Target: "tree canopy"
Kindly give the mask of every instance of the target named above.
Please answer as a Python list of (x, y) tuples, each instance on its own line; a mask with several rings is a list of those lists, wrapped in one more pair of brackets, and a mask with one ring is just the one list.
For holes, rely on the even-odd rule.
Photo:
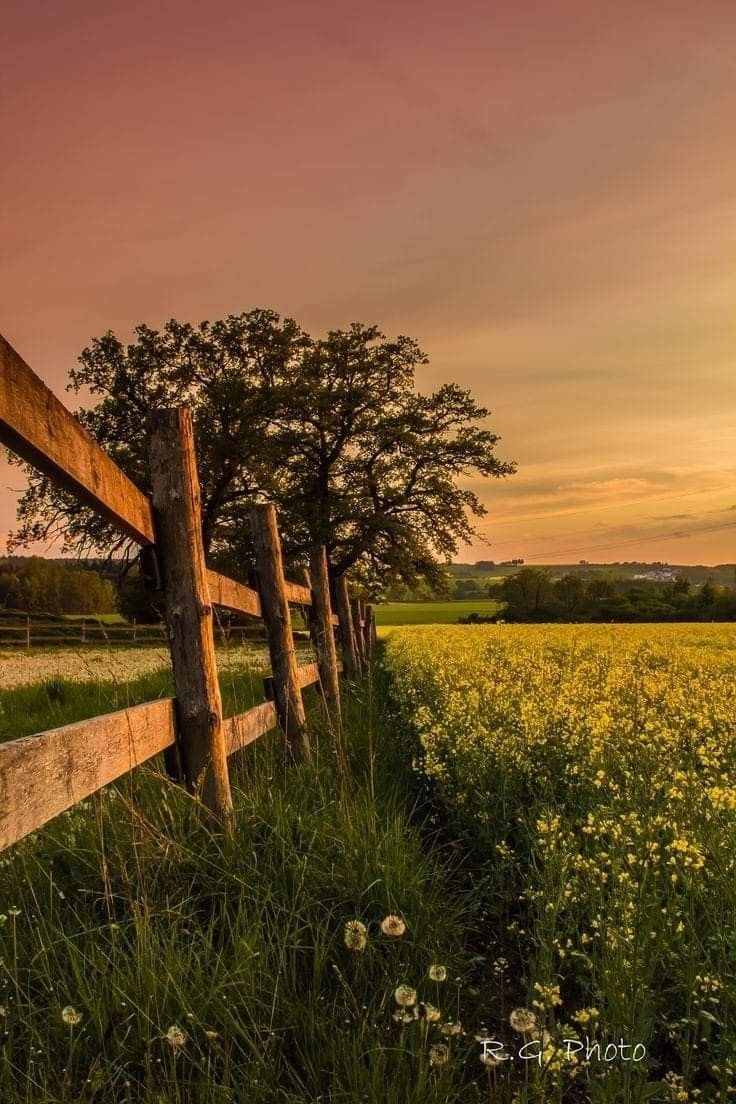
[[(416, 370), (428, 360), (414, 339), (401, 336), (389, 341), (376, 327), (357, 323), (314, 340), (296, 322), (268, 310), (258, 310), (196, 325), (171, 320), (159, 332), (141, 324), (127, 347), (111, 332), (93, 340), (70, 375), (70, 389), (91, 391), (98, 405), (76, 412), (83, 424), (141, 489), (149, 490), (147, 416), (152, 407), (187, 405), (193, 410), (202, 496), (203, 539), (210, 562), (240, 576), (251, 559), (246, 510), (253, 501), (271, 499), (278, 505), (286, 556), (299, 561), (314, 543), (326, 543), (333, 574), (351, 571), (372, 591), (395, 580), (438, 579), (440, 564), (474, 535), (473, 520), (485, 514), (485, 507), (466, 477), (503, 477), (516, 469), (496, 456), (497, 437), (485, 424), (490, 413), (465, 390), (449, 382), (427, 396), (416, 390)], [(19, 503), (19, 527), (13, 538), (16, 546), (62, 534), (67, 551), (120, 551), (126, 542), (103, 521), (29, 467), (29, 487)]]

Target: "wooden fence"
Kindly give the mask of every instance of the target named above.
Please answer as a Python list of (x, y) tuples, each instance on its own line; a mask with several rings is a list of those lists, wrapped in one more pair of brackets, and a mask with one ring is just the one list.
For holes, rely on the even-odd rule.
[[(76, 803), (163, 751), (168, 769), (199, 797), (203, 814), (228, 828), (233, 814), (227, 758), (278, 726), (284, 734), (287, 759), (301, 761), (311, 754), (302, 691), (315, 683), (321, 688), (339, 735), (339, 668), (349, 677), (355, 677), (369, 658), (375, 638), (375, 623), (371, 608), (349, 595), (345, 577), (337, 580), (333, 614), (325, 548), (314, 548), (303, 584), (285, 580), (275, 506), (255, 503), (249, 513), (255, 554), (257, 587), (247, 586), (206, 567), (202, 543), (200, 500), (191, 417), (189, 410), (159, 410), (151, 412), (151, 498), (141, 492), (0, 335), (0, 441), (141, 546), (147, 576), (163, 593), (175, 697), (133, 707), (0, 745), (0, 849), (8, 847)], [(213, 625), (215, 605), (264, 621), (272, 672), (265, 681), (268, 700), (235, 717), (223, 718), (217, 670)], [(289, 606), (304, 608), (317, 662), (298, 667)], [(335, 742), (340, 762), (340, 735)], [(336, 634), (342, 657), (338, 662)]]

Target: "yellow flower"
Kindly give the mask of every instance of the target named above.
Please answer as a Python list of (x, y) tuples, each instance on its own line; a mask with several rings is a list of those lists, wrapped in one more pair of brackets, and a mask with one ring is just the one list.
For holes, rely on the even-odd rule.
[(73, 1006), (69, 1005), (64, 1007), (61, 1013), (61, 1016), (64, 1023), (72, 1027), (77, 1025), (81, 1022), (82, 1016)]
[(429, 968), (428, 975), (431, 980), (437, 982), (445, 982), (447, 978), (447, 969), (444, 965), (436, 964), (432, 964)]
[(441, 1017), (440, 1009), (430, 1003), (426, 1003), (422, 1006), (424, 1017), (427, 1022), (433, 1023), (439, 1021)]
[(416, 1004), (417, 996), (416, 990), (408, 985), (402, 984), (395, 991), (394, 995), (396, 1003), (402, 1007), (410, 1007)]

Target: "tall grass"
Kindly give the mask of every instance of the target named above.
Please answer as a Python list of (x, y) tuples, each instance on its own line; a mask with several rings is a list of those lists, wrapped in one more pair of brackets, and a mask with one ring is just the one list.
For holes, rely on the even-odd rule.
[[(237, 828), (232, 840), (209, 833), (194, 814), (192, 799), (153, 768), (139, 770), (5, 855), (0, 868), (0, 990), (2, 1046), (0, 1097), (4, 1104), (59, 1104), (72, 1101), (219, 1102), (266, 1104), (313, 1101), (449, 1104), (476, 1098), (475, 1067), (459, 1057), (469, 1046), (464, 1038), (442, 1033), (442, 1021), (455, 1021), (466, 999), (468, 904), (458, 890), (448, 858), (428, 839), (390, 723), (369, 679), (347, 698), (345, 723), (351, 759), (349, 794), (339, 800), (324, 712), (313, 693), (310, 712), (316, 750), (311, 764), (286, 771), (279, 736), (268, 737), (242, 753), (233, 775)], [(443, 1020), (396, 1023), (394, 989), (403, 982), (419, 989), (419, 999), (441, 1007)], [(344, 943), (344, 925), (353, 918), (368, 926), (367, 947), (353, 952)], [(404, 918), (407, 932), (397, 939), (382, 934), (379, 922), (390, 913)], [(431, 982), (426, 974), (432, 962), (447, 966), (447, 982)], [(225, 691), (245, 707), (243, 687)], [(154, 683), (137, 689), (149, 695)]]

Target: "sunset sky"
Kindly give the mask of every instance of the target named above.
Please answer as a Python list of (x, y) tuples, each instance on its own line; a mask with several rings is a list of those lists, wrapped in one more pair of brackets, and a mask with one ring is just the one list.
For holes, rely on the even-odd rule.
[[(685, 563), (736, 562), (736, 5), (725, 0), (590, 0), (327, 3), (56, 2), (10, 0), (4, 8), (2, 103), (0, 331), (60, 396), (80, 349), (110, 327), (125, 339), (140, 320), (157, 327), (172, 316), (197, 321), (264, 305), (296, 318), (314, 334), (359, 320), (416, 337), (432, 361), (418, 382), (423, 390), (454, 379), (490, 407), (502, 457), (518, 461), (518, 476), (480, 486), (490, 514), (480, 525), (491, 543), (463, 550), (460, 559), (525, 557), (528, 562), (646, 559)], [(0, 532), (12, 528), (19, 471), (1, 464)]]

